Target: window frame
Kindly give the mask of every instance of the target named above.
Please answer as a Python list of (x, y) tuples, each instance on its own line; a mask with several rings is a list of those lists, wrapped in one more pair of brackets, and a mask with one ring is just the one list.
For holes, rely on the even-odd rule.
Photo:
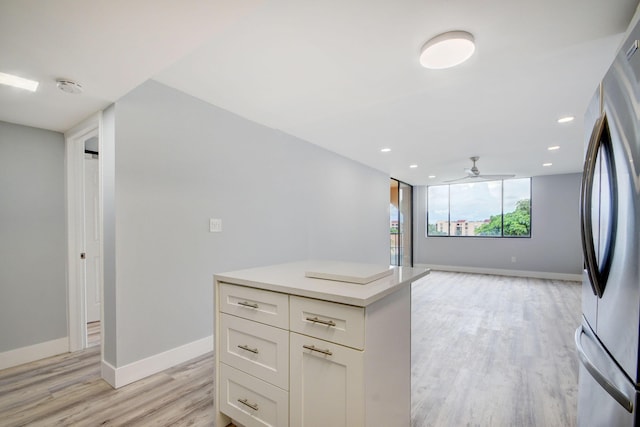
[[(500, 182), (501, 196), (501, 235), (461, 235), (451, 234), (451, 186), (460, 185), (465, 183), (449, 184), (439, 184), (426, 187), (425, 198), (425, 204), (426, 208), (425, 215), (425, 238), (480, 238), (509, 239), (520, 239), (531, 238), (533, 233), (533, 214), (532, 210), (533, 202), (533, 193), (532, 189), (533, 177), (523, 177), (521, 178), (502, 179), (479, 181), (477, 182)], [(505, 199), (504, 182), (514, 180), (521, 180), (524, 179), (529, 179), (529, 231), (528, 235), (504, 235), (504, 203)], [(429, 227), (429, 187), (447, 187), (447, 225), (447, 234), (430, 234)]]

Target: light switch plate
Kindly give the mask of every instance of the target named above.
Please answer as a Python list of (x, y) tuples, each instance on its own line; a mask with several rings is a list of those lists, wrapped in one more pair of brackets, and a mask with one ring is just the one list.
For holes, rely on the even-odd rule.
[(210, 232), (222, 232), (222, 219), (214, 218), (210, 218)]

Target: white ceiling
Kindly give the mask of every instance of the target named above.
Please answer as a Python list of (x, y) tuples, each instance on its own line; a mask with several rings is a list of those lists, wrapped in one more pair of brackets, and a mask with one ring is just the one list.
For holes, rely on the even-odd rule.
[[(608, 67), (637, 6), (639, 0), (295, 0), (239, 0), (217, 1), (191, 0), (55, 0), (0, 0), (0, 70), (43, 82), (35, 94), (0, 86), (0, 120), (63, 132), (113, 102), (150, 77), (244, 117), (298, 137), (368, 165), (411, 184), (425, 185), (463, 176), (471, 155), (479, 155), (478, 169), (487, 174), (515, 173), (520, 177), (581, 171), (584, 131), (582, 117), (587, 104)], [(430, 38), (447, 30), (464, 30), (475, 34), (477, 52), (468, 62), (449, 70), (426, 70), (417, 63), (421, 46)], [(56, 90), (55, 79), (63, 76), (78, 81), (86, 89), (82, 95), (70, 95)], [(559, 125), (555, 119), (568, 114), (578, 117), (573, 123)], [(548, 152), (549, 145), (561, 145), (560, 151)], [(379, 152), (384, 146), (393, 149), (388, 153)], [(553, 162), (553, 167), (541, 167), (544, 162)]]

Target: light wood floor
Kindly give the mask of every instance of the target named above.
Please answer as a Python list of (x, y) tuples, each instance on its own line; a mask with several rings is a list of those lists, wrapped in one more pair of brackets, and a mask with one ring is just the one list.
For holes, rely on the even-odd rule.
[(184, 364), (115, 390), (100, 378), (100, 347), (91, 347), (83, 351), (56, 357), (5, 370), (0, 372), (0, 426), (212, 426), (213, 396), (213, 353), (208, 354)]
[[(580, 287), (576, 283), (453, 273), (434, 272), (413, 286), (412, 343), (412, 427), (441, 426), (574, 426), (576, 422), (577, 367), (572, 336), (580, 318)], [(0, 426), (212, 426), (214, 357), (209, 354), (116, 390), (100, 379), (100, 347), (92, 347), (84, 351), (55, 357), (0, 371)]]
[(101, 341), (101, 321), (95, 321), (87, 323), (87, 346), (90, 347), (100, 345)]
[(579, 283), (548, 280), (434, 272), (427, 279), (414, 285), (412, 299), (412, 427), (439, 426), (576, 426), (578, 363), (574, 346), (573, 335), (581, 316), (581, 288)]

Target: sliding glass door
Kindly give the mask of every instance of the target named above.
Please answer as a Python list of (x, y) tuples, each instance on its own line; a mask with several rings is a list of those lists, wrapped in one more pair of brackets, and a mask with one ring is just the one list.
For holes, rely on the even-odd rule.
[(390, 264), (400, 266), (412, 266), (412, 233), (413, 225), (412, 216), (413, 208), (412, 201), (413, 197), (411, 185), (405, 183), (392, 178), (390, 181)]

